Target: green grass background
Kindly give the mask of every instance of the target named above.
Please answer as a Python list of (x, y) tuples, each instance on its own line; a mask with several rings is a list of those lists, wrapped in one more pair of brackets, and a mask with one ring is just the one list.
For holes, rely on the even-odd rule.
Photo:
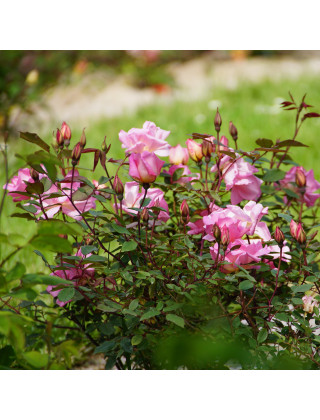
[[(280, 110), (279, 101), (289, 99), (288, 90), (292, 93), (295, 99), (299, 101), (305, 92), (307, 93), (306, 102), (315, 106), (312, 111), (320, 111), (320, 79), (315, 77), (307, 78), (303, 77), (298, 80), (283, 80), (279, 82), (265, 81), (257, 84), (243, 83), (237, 89), (231, 90), (223, 88), (216, 88), (208, 93), (206, 98), (198, 101), (186, 102), (179, 101), (168, 104), (160, 103), (140, 108), (136, 113), (123, 115), (117, 118), (105, 119), (96, 122), (88, 121), (86, 132), (87, 142), (87, 147), (100, 147), (104, 137), (107, 136), (107, 143), (111, 143), (110, 157), (121, 158), (124, 154), (117, 134), (122, 129), (126, 131), (133, 127), (141, 127), (145, 120), (153, 121), (163, 129), (172, 131), (167, 141), (172, 145), (179, 143), (183, 145), (192, 132), (209, 133), (214, 133), (213, 121), (215, 113), (214, 106), (214, 101), (220, 101), (219, 109), (223, 119), (222, 132), (229, 138), (228, 132), (228, 124), (231, 119), (236, 126), (239, 134), (238, 147), (244, 150), (252, 150), (255, 146), (255, 140), (260, 137), (285, 140), (293, 136), (295, 112)], [(320, 140), (319, 136), (320, 128), (320, 119), (310, 119), (304, 123), (297, 139), (307, 144), (309, 148), (297, 148), (291, 153), (292, 158), (307, 169), (314, 169), (316, 179), (320, 180)], [(15, 210), (15, 205), (10, 197), (7, 197), (4, 213), (1, 219), (0, 230), (21, 242), (27, 241), (35, 230), (34, 223), (23, 220), (9, 217)], [(36, 148), (20, 139), (12, 137), (9, 146), (9, 170), (10, 174), (23, 166), (23, 162), (15, 157), (16, 153), (31, 153)], [(27, 265), (29, 271), (46, 271), (41, 259), (33, 253), (31, 248), (27, 248), (19, 253), (10, 263), (12, 266), (17, 259)], [(30, 131), (36, 132), (47, 142), (51, 144), (53, 127), (48, 127), (47, 132), (39, 132), (36, 126)], [(80, 138), (83, 127), (72, 127), (72, 144), (76, 143)], [(86, 155), (81, 158), (81, 167), (92, 167), (93, 155)], [(98, 179), (104, 172), (98, 167), (94, 175), (89, 172), (83, 172), (90, 178)], [(1, 161), (0, 185), (4, 184), (4, 167)], [(1, 253), (4, 257), (12, 249), (6, 248), (2, 244)], [(61, 114), (61, 121), (57, 121), (55, 126), (59, 126), (65, 117)], [(111, 165), (110, 172), (115, 172)], [(231, 147), (234, 142), (229, 140)]]

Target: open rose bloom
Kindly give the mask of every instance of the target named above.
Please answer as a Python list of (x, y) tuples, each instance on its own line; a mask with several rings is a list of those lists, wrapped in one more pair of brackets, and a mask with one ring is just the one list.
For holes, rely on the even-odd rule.
[(146, 121), (143, 125), (143, 129), (137, 128), (133, 128), (126, 132), (121, 130), (119, 134), (119, 138), (122, 144), (122, 147), (126, 149), (126, 153), (141, 153), (145, 151), (151, 152), (155, 153), (160, 156), (169, 156), (170, 146), (165, 139), (169, 136), (170, 132), (162, 129), (156, 126), (154, 122)]

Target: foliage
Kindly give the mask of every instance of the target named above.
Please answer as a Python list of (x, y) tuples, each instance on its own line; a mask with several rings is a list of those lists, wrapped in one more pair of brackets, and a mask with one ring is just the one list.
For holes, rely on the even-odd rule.
[[(315, 369), (320, 365), (318, 350), (320, 273), (317, 258), (318, 243), (316, 237), (319, 183), (289, 156), (291, 149), (306, 146), (296, 139), (302, 124), (309, 118), (316, 118), (320, 115), (309, 111), (304, 97), (299, 104), (292, 98), (282, 106), (295, 112), (294, 136), (283, 141), (259, 138), (255, 149), (249, 153), (241, 149), (241, 140), (233, 123), (228, 126), (235, 145), (233, 149), (225, 136), (221, 136), (222, 119), (218, 111), (214, 120), (215, 135), (194, 133), (187, 143), (188, 153), (180, 147), (173, 148), (165, 141), (170, 133), (147, 121), (142, 128), (120, 132), (120, 139), (127, 152), (123, 159), (114, 159), (105, 141), (100, 148), (88, 147), (84, 131), (77, 145), (69, 149), (71, 134), (63, 126), (56, 137), (56, 143), (51, 147), (35, 134), (21, 132), (21, 138), (38, 146), (38, 152), (21, 156), (28, 167), (6, 184), (6, 190), (17, 203), (17, 212), (12, 216), (26, 219), (25, 223), (36, 222), (37, 230), (29, 242), (43, 263), (45, 273), (29, 274), (21, 262), (6, 271), (11, 254), (2, 261), (0, 331), (3, 344), (0, 354), (1, 367), (34, 369), (71, 367), (89, 351), (104, 355), (107, 369), (174, 369), (178, 368), (197, 369)], [(90, 180), (81, 174), (79, 162), (87, 153), (93, 157), (93, 170), (99, 165), (105, 173), (98, 181)], [(54, 263), (48, 261), (43, 251), (55, 254)], [(1, 234), (0, 240), (10, 245), (10, 235)], [(133, 179), (123, 185), (128, 173)], [(20, 251), (18, 243), (11, 255)], [(169, 162), (160, 160), (169, 155)], [(189, 155), (193, 161), (186, 166)]]

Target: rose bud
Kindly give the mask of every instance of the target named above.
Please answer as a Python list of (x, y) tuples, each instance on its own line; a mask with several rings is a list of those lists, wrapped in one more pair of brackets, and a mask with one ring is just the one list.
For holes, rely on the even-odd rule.
[(60, 130), (58, 129), (57, 128), (56, 137), (56, 142), (58, 147), (62, 149), (64, 145), (64, 140)]
[(188, 163), (189, 156), (188, 149), (182, 147), (181, 145), (176, 145), (178, 146), (172, 147), (170, 149), (169, 156), (169, 160), (171, 164), (176, 165), (182, 164), (185, 165)]
[(61, 128), (61, 134), (64, 140), (69, 140), (70, 143), (71, 137), (71, 131), (70, 127), (65, 123), (67, 122), (63, 122)]
[(234, 124), (230, 121), (229, 126), (229, 132), (235, 142), (238, 138), (238, 134), (237, 129)]
[(221, 236), (220, 243), (225, 251), (230, 242), (230, 237), (228, 228), (224, 225), (221, 229)]
[(114, 181), (113, 184), (113, 188), (118, 198), (121, 200), (123, 199), (124, 188), (122, 183), (118, 175), (115, 175)]
[(86, 144), (86, 139), (85, 130), (84, 128), (80, 139), (80, 144), (82, 148), (84, 148)]
[(197, 162), (197, 163), (201, 161), (203, 157), (202, 149), (202, 145), (198, 144), (198, 143), (191, 139), (187, 139), (186, 142), (187, 147), (189, 154), (189, 155), (193, 161)]
[(296, 238), (297, 242), (301, 245), (305, 244), (307, 237), (306, 239), (306, 234), (300, 222), (297, 228), (296, 234)]
[(106, 141), (106, 137), (105, 137), (103, 142), (101, 146), (101, 150), (106, 153), (108, 153), (111, 147), (111, 145), (110, 143), (107, 147)]
[(141, 213), (141, 218), (143, 222), (148, 223), (149, 217), (149, 213), (147, 207), (144, 207)]
[(214, 119), (215, 130), (218, 132), (219, 132), (222, 124), (222, 119), (218, 109), (217, 107), (217, 111)]
[(292, 219), (290, 223), (290, 233), (293, 238), (296, 239), (296, 235), (298, 226), (298, 224)]
[(165, 162), (161, 160), (152, 152), (145, 151), (141, 153), (132, 153), (129, 158), (129, 175), (135, 180), (141, 183), (145, 184), (149, 184), (155, 181), (155, 180), (160, 173), (161, 169)]
[(221, 231), (218, 225), (214, 224), (213, 229), (212, 227), (212, 231), (214, 238), (218, 241), (216, 242), (220, 242), (221, 238)]
[(202, 144), (202, 152), (204, 157), (205, 155), (205, 158), (209, 158), (210, 161), (211, 154), (214, 152), (214, 146), (210, 140), (206, 139), (205, 138)]
[(30, 171), (30, 175), (35, 182), (39, 181), (39, 173), (33, 168), (31, 168)]
[(76, 166), (80, 159), (82, 150), (80, 143), (79, 141), (75, 146), (72, 151), (71, 157), (72, 161), (72, 165), (75, 166)]
[(183, 200), (180, 207), (181, 217), (182, 223), (188, 223), (190, 219), (189, 208), (189, 207), (186, 200)]
[(277, 225), (275, 232), (274, 237), (274, 238), (276, 242), (277, 242), (279, 246), (283, 246), (283, 241), (284, 243), (285, 238), (283, 233)]
[(306, 177), (303, 171), (299, 168), (297, 168), (295, 176), (295, 181), (298, 187), (300, 188), (304, 188), (306, 185)]

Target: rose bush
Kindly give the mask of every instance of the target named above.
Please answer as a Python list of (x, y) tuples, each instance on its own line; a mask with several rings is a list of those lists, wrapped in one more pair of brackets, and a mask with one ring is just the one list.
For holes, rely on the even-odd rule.
[[(203, 369), (240, 368), (245, 369), (320, 368), (320, 327), (319, 323), (320, 279), (317, 233), (320, 183), (314, 179), (313, 173), (293, 162), (289, 154), (291, 147), (306, 147), (296, 139), (305, 119), (319, 117), (318, 113), (310, 112), (304, 98), (297, 104), (292, 97), (282, 107), (296, 112), (294, 136), (287, 140), (258, 139), (256, 148), (250, 152), (242, 151), (235, 124), (229, 123), (229, 134), (235, 143), (232, 148), (226, 134), (221, 135), (222, 118), (218, 110), (214, 119), (215, 135), (194, 133), (184, 144), (173, 147), (167, 142), (171, 133), (147, 121), (142, 128), (119, 132), (119, 139), (126, 150), (122, 160), (112, 159), (112, 149), (104, 141), (100, 149), (88, 147), (84, 131), (79, 142), (69, 149), (72, 140), (71, 129), (65, 122), (57, 132), (52, 149), (34, 133), (20, 133), (23, 139), (38, 145), (42, 150), (24, 157), (27, 166), (3, 186), (18, 204), (19, 213), (12, 215), (37, 223), (37, 234), (29, 241), (44, 262), (46, 274), (17, 273), (14, 284), (4, 286), (1, 299), (7, 312), (24, 319), (20, 322), (40, 322), (48, 328), (60, 327), (90, 351), (104, 355), (107, 369), (199, 368)], [(97, 181), (80, 175), (79, 162), (86, 153), (93, 154), (93, 172), (99, 164), (106, 174)], [(43, 304), (39, 318), (39, 290), (52, 296), (52, 308)], [(51, 353), (38, 348), (38, 357), (46, 355), (46, 363), (40, 367), (54, 368), (55, 361)], [(42, 252), (42, 247), (56, 255), (55, 264), (49, 264)], [(53, 323), (49, 311), (55, 307), (59, 313)], [(50, 349), (57, 345), (51, 335)], [(8, 342), (15, 348), (15, 342), (7, 335)], [(21, 345), (17, 352), (24, 358)], [(28, 354), (36, 350), (29, 345)]]

